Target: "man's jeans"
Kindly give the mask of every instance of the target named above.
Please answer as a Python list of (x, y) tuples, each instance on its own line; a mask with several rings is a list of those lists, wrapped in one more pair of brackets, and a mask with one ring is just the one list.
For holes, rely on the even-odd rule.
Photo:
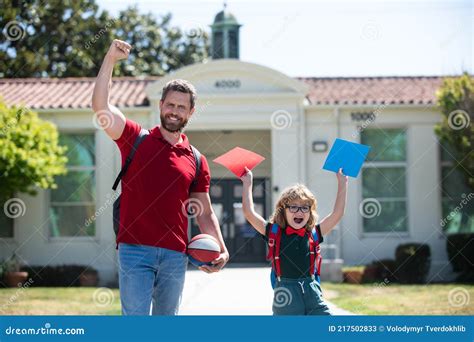
[(184, 285), (185, 273), (187, 268), (188, 258), (186, 254), (171, 250), (157, 247), (120, 243), (118, 248), (119, 252), (119, 284), (122, 308), (122, 315), (150, 315), (150, 310), (152, 315), (177, 315)]

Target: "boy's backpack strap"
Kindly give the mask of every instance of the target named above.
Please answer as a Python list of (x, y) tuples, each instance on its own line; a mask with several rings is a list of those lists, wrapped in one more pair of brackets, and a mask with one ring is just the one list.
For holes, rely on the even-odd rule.
[(269, 231), (268, 238), (268, 249), (267, 260), (272, 261), (271, 282), (273, 288), (275, 287), (276, 279), (280, 280), (281, 273), (280, 264), (280, 256), (279, 258), (280, 250), (281, 234), (282, 230), (278, 224), (274, 223)]
[(137, 149), (140, 144), (146, 137), (149, 133), (149, 131), (145, 129), (142, 128), (137, 137), (128, 156), (127, 157), (125, 162), (113, 185), (112, 189), (115, 191), (121, 179), (125, 174), (126, 173), (131, 162), (135, 154)]
[(277, 284), (276, 283), (277, 280), (276, 279), (275, 273), (272, 267), (270, 275), (270, 279), (271, 285), (273, 289), (275, 288)]
[(322, 259), (320, 249), (320, 245), (319, 243), (320, 239), (318, 231), (316, 228), (313, 228), (309, 237), (310, 245), (310, 272), (312, 276), (312, 277), (316, 277), (319, 278), (321, 266)]
[(310, 273), (312, 278), (316, 277), (315, 276), (316, 271), (315, 267), (316, 261), (316, 250), (315, 243), (314, 228), (313, 230), (310, 234), (308, 231), (308, 236), (310, 247)]
[(273, 262), (274, 260), (274, 265), (275, 275), (278, 280), (280, 280), (281, 275), (280, 260), (280, 246), (281, 240), (282, 230), (283, 229), (279, 228), (276, 236), (275, 247), (274, 257)]
[(268, 243), (268, 249), (267, 260), (269, 261), (273, 261), (275, 249), (275, 246), (277, 235), (279, 228), (278, 224), (273, 224), (269, 232), (268, 240), (267, 245)]

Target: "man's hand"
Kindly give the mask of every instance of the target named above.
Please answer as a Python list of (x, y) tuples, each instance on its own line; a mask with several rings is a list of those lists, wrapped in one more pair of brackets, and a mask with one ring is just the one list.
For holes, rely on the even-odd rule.
[(226, 252), (221, 253), (219, 257), (216, 259), (212, 261), (212, 266), (204, 265), (198, 268), (201, 270), (207, 273), (214, 273), (220, 271), (225, 265), (228, 262), (229, 258), (229, 254), (226, 250)]
[(114, 63), (120, 60), (129, 58), (128, 57), (131, 49), (131, 45), (126, 42), (116, 39), (114, 39), (107, 53), (107, 55)]

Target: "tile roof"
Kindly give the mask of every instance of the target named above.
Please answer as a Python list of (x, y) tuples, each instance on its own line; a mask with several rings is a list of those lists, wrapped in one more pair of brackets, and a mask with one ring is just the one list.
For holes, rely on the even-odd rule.
[[(333, 78), (317, 77), (298, 77), (297, 79), (308, 84), (310, 89), (307, 97), (311, 104), (321, 105), (354, 104), (414, 104), (431, 105), (436, 103), (435, 93), (442, 81), (442, 77), (434, 76), (421, 76), (419, 77), (351, 77), (347, 78), (337, 77)], [(95, 78), (25, 78), (23, 79), (0, 79), (0, 95), (8, 104), (23, 103), (33, 109), (91, 108), (91, 97)], [(150, 105), (145, 93), (146, 86), (150, 83), (156, 81), (159, 77), (136, 78), (132, 77), (117, 77), (113, 79), (110, 100), (112, 104), (121, 107), (137, 107)]]
[(430, 105), (436, 103), (436, 90), (441, 86), (443, 77), (433, 76), (417, 76), (415, 77), (361, 77), (339, 78), (297, 78), (309, 85), (310, 89), (308, 96), (310, 103), (318, 105), (326, 104), (328, 105), (343, 104), (413, 104)]
[[(0, 96), (9, 104), (17, 104), (22, 103), (33, 109), (47, 109), (70, 108), (78, 109), (91, 107), (91, 99), (95, 78), (22, 78), (16, 79), (0, 79)], [(110, 93), (110, 100), (111, 104), (122, 107), (148, 106), (148, 101), (145, 93), (145, 89), (148, 84), (158, 79), (158, 77), (141, 78), (127, 77), (118, 77), (113, 79), (112, 86)]]

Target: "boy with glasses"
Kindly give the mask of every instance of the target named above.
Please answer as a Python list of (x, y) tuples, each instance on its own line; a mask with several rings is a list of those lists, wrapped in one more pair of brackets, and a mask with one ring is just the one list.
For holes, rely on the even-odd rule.
[(299, 184), (289, 187), (282, 192), (276, 204), (275, 210), (267, 223), (254, 209), (252, 194), (252, 172), (246, 168), (246, 173), (241, 178), (243, 185), (242, 205), (245, 217), (256, 230), (265, 237), (268, 244), (268, 252), (267, 259), (272, 261), (272, 285), (274, 289), (273, 310), (274, 315), (330, 315), (329, 309), (323, 299), (319, 278), (321, 263), (320, 249), (319, 245), (323, 242), (323, 236), (330, 232), (343, 216), (346, 201), (347, 185), (348, 178), (343, 174), (341, 168), (337, 174), (338, 187), (336, 200), (333, 211), (318, 224), (317, 201), (315, 197), (306, 186)]

